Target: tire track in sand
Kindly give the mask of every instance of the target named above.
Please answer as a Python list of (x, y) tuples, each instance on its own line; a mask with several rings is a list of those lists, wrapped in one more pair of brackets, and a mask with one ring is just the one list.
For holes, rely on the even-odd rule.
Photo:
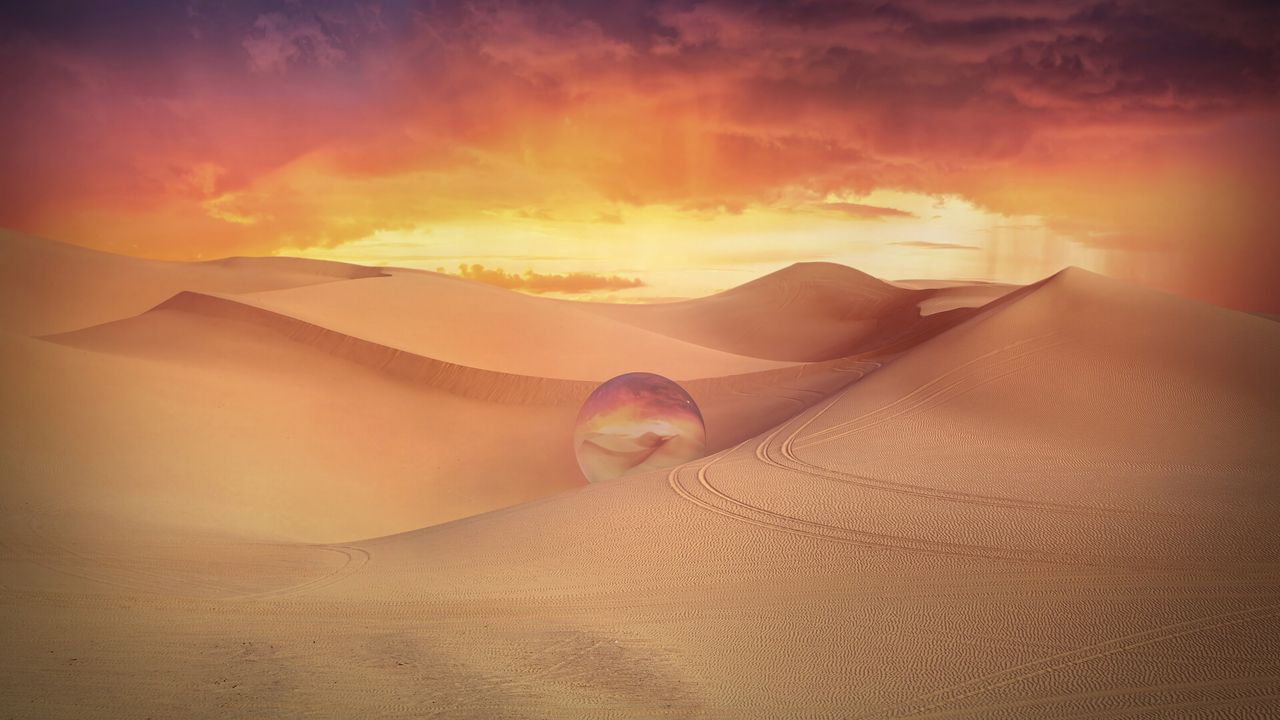
[(345, 559), (342, 565), (333, 571), (320, 577), (285, 587), (254, 593), (238, 595), (225, 599), (240, 602), (274, 600), (293, 597), (331, 586), (343, 581), (359, 572), (373, 558), (368, 551), (358, 547), (345, 545), (333, 545), (329, 546), (316, 546), (319, 550), (341, 554)]
[(1016, 710), (1031, 712), (1050, 704), (1107, 698), (1129, 700), (1129, 705), (1102, 710), (1092, 710), (1082, 714), (1077, 713), (1067, 716), (1055, 715), (1056, 720), (1079, 720), (1130, 715), (1157, 710), (1163, 711), (1236, 704), (1280, 698), (1280, 693), (1275, 692), (1253, 695), (1239, 695), (1235, 697), (1205, 698), (1159, 704), (1133, 704), (1133, 700), (1143, 696), (1205, 690), (1222, 691), (1236, 688), (1268, 690), (1280, 686), (1280, 676), (1250, 676), (1236, 678), (1167, 683), (1118, 688), (1111, 687), (1056, 695), (1045, 695), (959, 710), (942, 710), (914, 716), (920, 720), (936, 720), (964, 718), (988, 718), (993, 712)]
[[(1008, 363), (1019, 361), (1048, 349), (1066, 344), (1066, 340), (1047, 342), (1052, 338), (1061, 335), (1063, 331), (1054, 331), (1015, 342), (971, 359), (925, 382), (888, 403), (856, 417), (829, 426), (806, 437), (800, 446), (804, 447), (828, 441), (874, 427), (901, 416), (907, 415), (931, 399), (961, 384), (986, 369), (993, 369)], [(889, 416), (874, 420), (862, 426), (857, 426), (859, 422), (888, 411), (892, 411)], [(1000, 356), (1011, 351), (1015, 352), (1001, 359)], [(1019, 370), (1026, 365), (1018, 365)]]
[[(668, 475), (668, 483), (679, 496), (715, 513), (800, 536), (885, 549), (1022, 562), (1113, 567), (1147, 567), (1133, 558), (1074, 554), (919, 539), (853, 529), (849, 527), (800, 518), (748, 503), (723, 491), (710, 481), (710, 468), (745, 445), (741, 443), (730, 450), (707, 459), (696, 469), (697, 484), (685, 484), (684, 475), (694, 462), (673, 468)], [(842, 392), (789, 433), (783, 444), (783, 461), (768, 451), (778, 437), (799, 419), (800, 415), (781, 425), (756, 445), (755, 456), (761, 463), (796, 474), (832, 480), (869, 489), (993, 507), (1079, 514), (1101, 514), (1123, 511), (960, 493), (863, 477), (812, 464), (795, 457), (791, 449), (800, 434), (844, 397)], [(899, 407), (895, 417), (941, 396), (940, 403), (1029, 366), (1032, 355), (1063, 343), (1046, 341), (1060, 333), (1054, 332), (1013, 343), (972, 360), (933, 379), (878, 410), (898, 405), (926, 388), (932, 390), (906, 406)], [(960, 387), (992, 366), (992, 359), (1012, 350), (1021, 352), (994, 362), (1001, 371), (946, 396), (950, 389)], [(950, 376), (950, 382), (937, 383)]]
[(684, 475), (697, 461), (673, 468), (668, 474), (668, 485), (682, 498), (708, 511), (739, 521), (805, 538), (890, 551), (923, 553), (978, 559), (1074, 566), (1142, 568), (1146, 566), (1126, 558), (1097, 557), (926, 540), (877, 533), (803, 519), (749, 504), (728, 495), (714, 486), (708, 478), (708, 471), (724, 458), (742, 447), (744, 442), (711, 458), (698, 467), (694, 475), (699, 482), (687, 484)]
[[(892, 415), (846, 431), (840, 435), (809, 442), (799, 441), (800, 434), (837, 404), (843, 397), (838, 395), (812, 415), (787, 436), (779, 448), (780, 458), (769, 451), (777, 437), (791, 421), (776, 430), (758, 446), (756, 455), (759, 460), (775, 467), (877, 490), (985, 506), (1070, 514), (1139, 516), (1151, 518), (1172, 518), (1166, 514), (1148, 511), (1046, 502), (962, 492), (874, 478), (808, 462), (796, 455), (795, 450), (827, 442), (913, 413), (921, 409), (932, 409), (988, 384), (1030, 367), (1030, 357), (1067, 342), (1037, 343), (1026, 349), (1026, 344), (1060, 334), (1056, 331), (1009, 345), (974, 359), (925, 383), (903, 396), (871, 412), (832, 427), (838, 427), (879, 413), (964, 368), (972, 368), (906, 406), (901, 407)], [(988, 360), (1013, 348), (1025, 350), (997, 362), (1001, 370), (989, 378), (979, 376), (986, 369), (993, 366)], [(964, 385), (971, 378), (974, 382)]]
[(949, 703), (1009, 686), (1025, 680), (1158, 643), (1223, 627), (1280, 617), (1280, 602), (1249, 609), (1208, 615), (1182, 622), (1165, 625), (1050, 656), (992, 673), (920, 696), (858, 717), (862, 719), (914, 717), (938, 709)]

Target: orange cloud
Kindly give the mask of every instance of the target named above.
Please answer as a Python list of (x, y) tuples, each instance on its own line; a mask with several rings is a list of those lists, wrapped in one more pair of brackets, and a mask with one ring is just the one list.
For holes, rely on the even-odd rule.
[(868, 3), (514, 3), (329, 2), (316, 6), (247, 0), (218, 4), (129, 3), (125, 5), (9, 4), (0, 14), (0, 225), (111, 250), (173, 259), (339, 246), (385, 230), (503, 222), (514, 228), (546, 216), (604, 227), (634, 210), (662, 206), (687, 238), (699, 227), (714, 241), (714, 218), (762, 210), (794, 213), (793, 238), (806, 215), (818, 223), (844, 216), (853, 234), (909, 216), (854, 201), (880, 189), (961, 197), (993, 213), (1039, 216), (1062, 237), (1105, 251), (1115, 272), (1241, 307), (1280, 308), (1273, 278), (1280, 270), (1273, 229), (1280, 221), (1280, 52), (1273, 34), (1280, 12), (1263, 2), (1206, 7), (1141, 0), (1107, 3), (1066, 0), (966, 4), (913, 0)]
[[(491, 269), (479, 264), (460, 264), (456, 274), (461, 277), (500, 287), (534, 293), (553, 293), (576, 294), (603, 291), (612, 291), (642, 287), (646, 284), (641, 279), (582, 272), (575, 272), (563, 274), (546, 274), (527, 270), (520, 274), (512, 273), (499, 269)], [(444, 272), (444, 268), (437, 268), (437, 272)]]
[(913, 241), (902, 241), (891, 243), (892, 245), (923, 249), (958, 250), (980, 250), (978, 246), (955, 243), (915, 240)]

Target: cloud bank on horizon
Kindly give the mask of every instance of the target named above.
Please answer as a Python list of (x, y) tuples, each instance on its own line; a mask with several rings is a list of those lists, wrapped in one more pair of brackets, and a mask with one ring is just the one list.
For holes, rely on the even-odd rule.
[(571, 295), (641, 287), (645, 285), (642, 279), (612, 275), (607, 276), (582, 272), (559, 274), (539, 273), (527, 268), (523, 273), (514, 273), (499, 269), (487, 268), (479, 263), (459, 265), (456, 273), (449, 273), (443, 266), (436, 268), (437, 272), (452, 274), (465, 278), (508, 289), (520, 290), (536, 294), (558, 293)]
[[(1279, 310), (1280, 238), (1280, 10), (1266, 3), (1012, 1), (740, 2), (217, 2), (193, 0), (185, 4), (52, 2), (0, 9), (0, 225), (62, 240), (145, 256), (189, 258), (296, 251), (334, 257), (388, 235), (434, 247), (435, 257), (499, 257), (516, 247), (562, 259), (537, 270), (544, 274), (635, 275), (637, 270), (718, 263), (742, 267), (827, 256), (856, 264), (864, 253), (882, 274), (923, 263), (929, 272), (1022, 280), (1061, 259), (1241, 308)], [(981, 222), (961, 223), (928, 203), (962, 207)], [(644, 280), (655, 292), (670, 292), (657, 272)], [(1043, 257), (1046, 238), (1072, 251)]]

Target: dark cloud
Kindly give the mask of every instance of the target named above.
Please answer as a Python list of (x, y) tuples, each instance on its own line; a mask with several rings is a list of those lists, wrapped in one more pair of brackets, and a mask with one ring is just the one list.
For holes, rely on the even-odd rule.
[(324, 67), (331, 67), (346, 59), (348, 54), (334, 32), (332, 23), (317, 13), (286, 14), (274, 12), (260, 15), (255, 21), (241, 43), (248, 54), (250, 68), (255, 71), (283, 73), (292, 65), (309, 63)]

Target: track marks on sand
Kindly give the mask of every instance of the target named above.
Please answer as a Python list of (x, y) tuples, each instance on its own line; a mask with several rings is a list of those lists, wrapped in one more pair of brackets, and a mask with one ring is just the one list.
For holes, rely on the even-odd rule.
[[(798, 447), (805, 447), (838, 439), (941, 405), (978, 388), (1029, 367), (1033, 357), (1044, 351), (1066, 344), (1060, 331), (1054, 331), (1005, 345), (954, 367), (884, 405), (851, 419), (835, 423), (808, 435)], [(838, 397), (811, 418), (797, 432), (801, 432), (826, 412), (840, 398)]]
[[(667, 482), (678, 495), (700, 507), (723, 516), (803, 537), (889, 550), (927, 553), (1021, 562), (1114, 567), (1143, 566), (1135, 559), (1117, 556), (1081, 554), (924, 539), (859, 529), (843, 523), (804, 518), (747, 502), (718, 487), (713, 480), (714, 467), (746, 446), (743, 442), (731, 450), (672, 469)], [(961, 492), (890, 481), (853, 474), (802, 459), (795, 452), (802, 434), (847, 397), (843, 391), (807, 417), (797, 415), (755, 443), (753, 457), (738, 456), (740, 461), (756, 462), (764, 469), (780, 471), (803, 482), (815, 480), (836, 482), (849, 487), (851, 492), (889, 493), (1005, 510), (1091, 515), (1134, 514), (1155, 517), (1152, 513), (1045, 502)], [(980, 387), (1031, 367), (1037, 355), (1068, 342), (1057, 331), (1014, 342), (975, 358), (933, 378), (883, 406), (807, 436), (821, 435), (824, 442), (939, 406)], [(840, 435), (830, 434), (831, 429), (840, 429)]]
[[(872, 490), (988, 507), (1057, 513), (1091, 515), (1138, 515), (1149, 518), (1167, 518), (1167, 515), (1151, 511), (1037, 501), (1005, 496), (978, 494), (899, 482), (852, 473), (805, 460), (796, 454), (796, 448), (805, 446), (796, 442), (803, 431), (842, 399), (838, 396), (817, 411), (778, 442), (779, 437), (795, 419), (781, 426), (759, 443), (756, 449), (756, 457), (760, 462), (777, 468)], [(1010, 370), (999, 377), (1011, 374), (1016, 370)], [(948, 400), (939, 400), (934, 406), (942, 404)]]
[[(913, 717), (944, 708), (947, 704), (996, 690), (1039, 676), (1057, 672), (1094, 661), (1174, 639), (1235, 625), (1253, 623), (1280, 617), (1280, 603), (1248, 609), (1208, 615), (1183, 622), (1164, 625), (1153, 629), (1116, 638), (1081, 648), (1049, 656), (966, 681), (859, 717), (867, 719)], [(979, 712), (985, 708), (965, 708), (960, 712)], [(1151, 687), (1143, 691), (1154, 691), (1160, 688)]]
[(344, 557), (343, 564), (328, 574), (293, 585), (261, 592), (235, 596), (229, 599), (240, 601), (275, 600), (312, 593), (317, 590), (335, 585), (358, 573), (370, 561), (372, 556), (368, 551), (358, 547), (344, 545), (334, 546), (316, 546), (317, 550), (339, 554)]
[(1020, 562), (1109, 567), (1141, 567), (1140, 563), (1125, 558), (1081, 555), (938, 541), (872, 532), (832, 523), (825, 523), (797, 517), (752, 504), (731, 496), (714, 485), (710, 478), (710, 471), (718, 462), (741, 448), (741, 444), (700, 464), (692, 463), (673, 468), (668, 474), (668, 484), (681, 497), (702, 508), (725, 517), (800, 537), (885, 550)]

